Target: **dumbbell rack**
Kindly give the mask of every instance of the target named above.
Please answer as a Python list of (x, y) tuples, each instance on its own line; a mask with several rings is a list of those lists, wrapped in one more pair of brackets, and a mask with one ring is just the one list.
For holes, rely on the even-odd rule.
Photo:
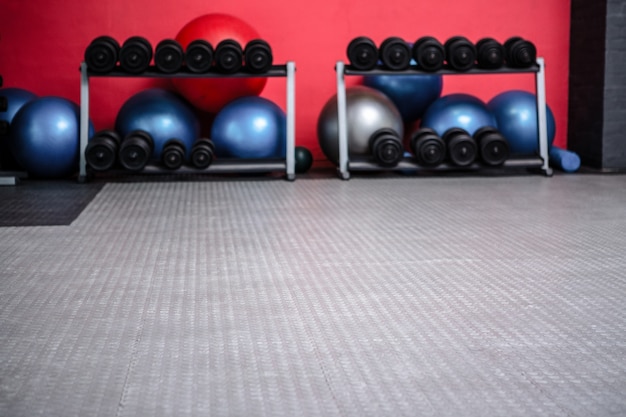
[(534, 65), (528, 68), (517, 68), (503, 67), (499, 69), (481, 69), (476, 67), (469, 70), (461, 72), (446, 68), (433, 72), (426, 72), (413, 67), (403, 71), (393, 71), (378, 67), (372, 70), (366, 71), (356, 70), (342, 61), (338, 61), (335, 68), (337, 81), (338, 128), (339, 164), (337, 170), (340, 177), (345, 180), (350, 179), (350, 171), (377, 171), (392, 170), (415, 171), (474, 171), (482, 169), (494, 169), (477, 163), (463, 168), (446, 163), (434, 167), (423, 167), (417, 164), (413, 157), (405, 157), (394, 167), (382, 167), (371, 158), (363, 157), (349, 158), (345, 76), (394, 75), (481, 75), (524, 73), (534, 74), (537, 100), (539, 136), (539, 156), (534, 156), (509, 158), (501, 168), (528, 168), (539, 169), (547, 176), (551, 176), (553, 172), (549, 165), (545, 85), (544, 59), (539, 57)]
[[(196, 73), (183, 69), (175, 73), (167, 74), (159, 71), (153, 66), (141, 74), (133, 74), (117, 69), (105, 74), (94, 73), (89, 70), (85, 62), (81, 63), (80, 69), (81, 75), (80, 102), (80, 153), (78, 182), (87, 182), (87, 163), (85, 153), (89, 137), (89, 77), (132, 77), (155, 78), (233, 78), (286, 77), (286, 158), (245, 159), (229, 158), (216, 158), (206, 169), (198, 169), (184, 166), (176, 170), (171, 170), (150, 164), (137, 173), (144, 174), (189, 174), (264, 173), (284, 171), (287, 180), (291, 181), (295, 180), (295, 63), (290, 61), (283, 65), (273, 65), (268, 72), (261, 74), (254, 74), (242, 71), (232, 74), (223, 74), (215, 72), (201, 73)], [(134, 171), (123, 171), (129, 173)]]

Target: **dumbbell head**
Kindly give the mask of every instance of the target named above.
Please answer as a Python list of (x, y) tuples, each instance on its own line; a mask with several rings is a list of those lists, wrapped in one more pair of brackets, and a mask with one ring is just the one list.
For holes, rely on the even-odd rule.
[(509, 146), (506, 138), (494, 127), (486, 126), (477, 130), (474, 134), (474, 138), (477, 144), (480, 158), (483, 163), (490, 166), (498, 166), (503, 164), (508, 159), (510, 152)]
[(378, 49), (375, 43), (369, 38), (364, 36), (360, 36), (353, 39), (349, 44), (347, 50), (347, 55), (351, 66), (355, 68), (356, 70), (367, 71), (374, 69), (378, 61)]
[(150, 43), (147, 39), (140, 36), (134, 36), (127, 39), (123, 44), (120, 50), (120, 54), (119, 59), (121, 68), (129, 73), (138, 74), (145, 72), (149, 68), (153, 55), (152, 47)]
[(372, 155), (378, 164), (384, 167), (393, 167), (397, 165), (404, 155), (404, 151), (401, 140), (398, 134), (395, 130), (388, 128), (383, 128), (374, 132), (370, 138), (370, 148)]
[(458, 71), (466, 71), (472, 68), (476, 60), (476, 48), (466, 37), (460, 36), (454, 36), (447, 40), (444, 46), (446, 57), (446, 61), (451, 68)]
[(430, 167), (434, 167), (444, 162), (446, 155), (446, 145), (442, 138), (438, 136), (436, 132), (432, 129), (423, 127), (423, 128), (418, 129), (410, 136), (410, 147), (419, 165)]
[(161, 162), (164, 167), (168, 169), (173, 170), (180, 168), (184, 164), (186, 150), (183, 142), (177, 139), (169, 139), (164, 145), (163, 150), (161, 156)]
[(107, 73), (113, 70), (117, 64), (119, 58), (120, 46), (117, 40), (109, 36), (99, 36), (92, 41), (85, 50), (84, 59), (88, 69), (91, 71), (98, 73)]
[(502, 67), (505, 59), (504, 54), (504, 46), (492, 38), (483, 38), (476, 43), (477, 57), (477, 63), (480, 68), (491, 69), (496, 69)]
[(207, 41), (203, 39), (196, 39), (188, 44), (185, 51), (185, 62), (186, 66), (191, 72), (198, 73), (203, 73), (209, 71), (213, 63), (214, 53), (212, 45)]
[(394, 71), (401, 71), (409, 68), (411, 59), (411, 50), (407, 43), (401, 37), (389, 37), (382, 42), (379, 51), (379, 57), (385, 67)]
[(215, 50), (215, 65), (218, 71), (230, 74), (238, 72), (242, 68), (243, 62), (243, 50), (240, 44), (236, 41), (232, 39), (227, 39), (218, 43), (218, 44)]
[(477, 147), (475, 141), (466, 130), (458, 127), (452, 127), (443, 134), (442, 138), (446, 144), (449, 159), (454, 165), (462, 167), (470, 165), (476, 160), (477, 154)]
[(212, 141), (208, 138), (198, 138), (194, 143), (191, 150), (191, 154), (190, 158), (192, 166), (199, 169), (204, 169), (210, 166), (213, 161), (215, 152), (215, 147)]
[(120, 146), (118, 157), (121, 165), (126, 169), (133, 171), (139, 171), (143, 169), (151, 158), (154, 146), (154, 142), (150, 134), (141, 130), (134, 130), (125, 137)]
[(247, 43), (244, 50), (244, 58), (246, 70), (253, 73), (265, 73), (272, 67), (273, 59), (272, 51), (269, 43), (261, 39), (256, 39)]
[(184, 52), (182, 47), (179, 42), (173, 39), (164, 39), (158, 43), (155, 49), (154, 62), (157, 69), (164, 73), (173, 73), (181, 69), (184, 59)]
[(105, 171), (111, 169), (114, 165), (116, 161), (121, 140), (117, 132), (113, 130), (103, 130), (96, 133), (89, 141), (85, 150), (85, 158), (88, 165), (95, 171)]
[(414, 44), (412, 48), (412, 57), (417, 63), (419, 69), (431, 72), (437, 71), (443, 67), (445, 59), (445, 53), (443, 45), (435, 38), (431, 36), (425, 36), (418, 39)]
[(517, 36), (508, 39), (504, 44), (505, 56), (508, 66), (516, 68), (528, 68), (536, 62), (537, 53), (535, 45), (531, 42)]
[(8, 101), (7, 97), (3, 96), (0, 96), (0, 112), (6, 112), (8, 109)]

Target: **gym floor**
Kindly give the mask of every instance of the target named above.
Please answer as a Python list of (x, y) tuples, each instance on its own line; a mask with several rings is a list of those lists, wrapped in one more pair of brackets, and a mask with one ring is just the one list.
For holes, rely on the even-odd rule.
[(291, 182), (276, 177), (170, 178), (113, 178), (86, 183), (21, 181), (16, 187), (0, 187), (0, 415), (5, 416), (332, 416), (618, 416), (626, 413), (626, 175), (556, 174), (550, 178), (539, 175), (355, 175), (347, 182), (332, 175), (308, 173)]

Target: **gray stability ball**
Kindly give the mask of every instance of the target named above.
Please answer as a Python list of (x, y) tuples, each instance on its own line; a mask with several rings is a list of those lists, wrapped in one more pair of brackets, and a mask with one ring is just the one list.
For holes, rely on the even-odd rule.
[[(404, 134), (404, 126), (400, 112), (389, 98), (379, 91), (362, 85), (358, 85), (346, 88), (346, 98), (348, 153), (349, 157), (358, 156), (371, 156), (371, 142), (375, 133), (382, 129), (395, 132), (400, 139)], [(320, 146), (326, 158), (337, 165), (339, 161), (338, 118), (337, 95), (335, 94), (324, 106), (318, 118), (317, 133)]]

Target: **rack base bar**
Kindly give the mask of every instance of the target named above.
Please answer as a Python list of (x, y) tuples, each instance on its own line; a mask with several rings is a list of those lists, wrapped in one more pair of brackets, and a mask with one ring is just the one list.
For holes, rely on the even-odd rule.
[(0, 186), (13, 186), (18, 184), (19, 180), (20, 179), (16, 176), (6, 176), (2, 175), (1, 177), (0, 175)]
[(430, 171), (462, 171), (483, 170), (509, 168), (541, 168), (543, 165), (543, 159), (539, 157), (530, 157), (511, 158), (502, 165), (496, 167), (492, 167), (477, 163), (475, 163), (465, 167), (461, 167), (446, 163), (433, 167), (426, 167), (419, 165), (411, 158), (405, 158), (399, 162), (395, 167), (384, 167), (371, 160), (363, 160), (349, 161), (349, 169), (352, 171), (369, 171), (373, 170), (386, 171), (409, 170)]
[(150, 174), (166, 175), (171, 174), (191, 174), (246, 173), (267, 173), (277, 171), (285, 172), (286, 166), (285, 160), (269, 160), (265, 159), (257, 161), (247, 159), (243, 160), (221, 161), (215, 161), (208, 167), (204, 169), (200, 169), (186, 166), (171, 170), (158, 165), (149, 164), (141, 170), (135, 171), (120, 169), (114, 169), (101, 172), (95, 172), (95, 174), (112, 174), (119, 175)]
[(11, 186), (18, 185), (21, 179), (29, 178), (27, 172), (23, 171), (0, 171), (0, 186), (7, 186), (5, 185)]

